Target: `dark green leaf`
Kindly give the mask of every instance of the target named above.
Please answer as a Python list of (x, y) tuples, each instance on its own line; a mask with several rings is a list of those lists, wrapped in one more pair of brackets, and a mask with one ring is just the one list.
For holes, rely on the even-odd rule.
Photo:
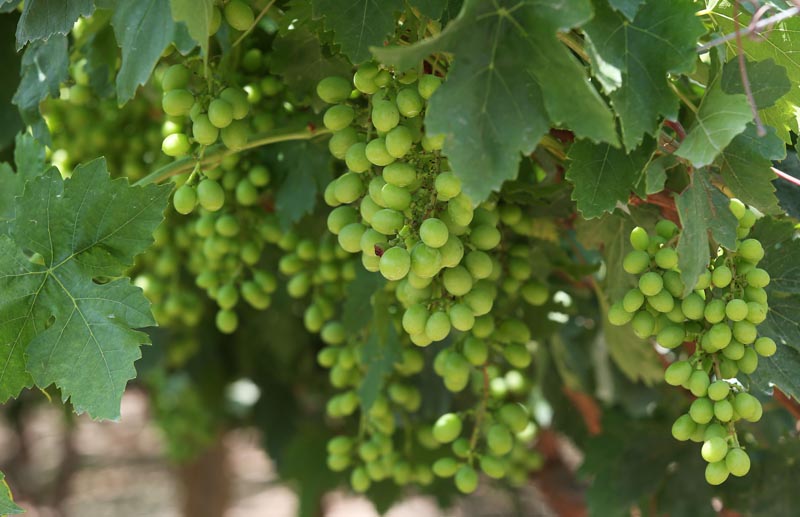
[(0, 61), (7, 71), (0, 79), (0, 151), (12, 142), (16, 133), (22, 129), (22, 121), (18, 109), (11, 103), (19, 81), (17, 74), (10, 72), (20, 68), (20, 55), (15, 51), (14, 28), (17, 20), (17, 16), (0, 16)]
[(207, 58), (209, 46), (209, 28), (212, 23), (214, 0), (170, 0), (172, 17), (175, 22), (184, 22), (192, 39), (198, 43), (202, 50), (204, 57)]
[[(759, 265), (770, 274), (771, 280), (766, 289), (771, 296), (782, 297), (789, 295), (800, 295), (800, 240), (794, 239), (794, 231), (792, 222), (777, 220), (770, 218), (761, 219), (753, 231), (752, 236), (759, 239), (764, 247), (765, 255)], [(800, 348), (800, 340), (796, 344)]]
[(595, 2), (595, 16), (583, 29), (589, 40), (588, 50), (592, 60), (594, 73), (610, 97), (614, 108), (620, 118), (624, 145), (630, 149), (638, 146), (645, 134), (655, 134), (659, 127), (661, 118), (676, 119), (678, 112), (678, 100), (668, 85), (667, 74), (690, 72), (696, 62), (696, 40), (705, 33), (705, 29), (695, 13), (698, 7), (690, 0), (669, 1), (648, 0), (640, 10), (632, 23), (601, 2)]
[(752, 119), (752, 111), (745, 95), (741, 94), (731, 95), (724, 93), (718, 81), (708, 89), (699, 107), (695, 122), (688, 132), (686, 137), (675, 154), (690, 161), (696, 167), (703, 167), (712, 163), (736, 136), (742, 133)]
[(403, 7), (403, 0), (383, 0), (379, 2), (372, 0), (312, 0), (314, 18), (324, 17), (326, 29), (334, 31), (334, 41), (340, 45), (343, 53), (354, 63), (358, 64), (370, 59), (369, 46), (382, 46), (386, 37), (395, 30), (395, 13), (401, 11)]
[(20, 73), (21, 81), (13, 99), (14, 104), (18, 106), (24, 122), (32, 127), (34, 137), (46, 144), (50, 142), (50, 136), (46, 125), (39, 111), (39, 103), (49, 96), (55, 98), (59, 97), (59, 85), (69, 77), (68, 66), (69, 62), (67, 37), (56, 34), (45, 41), (37, 41), (28, 46), (23, 55)]
[(118, 0), (116, 9), (112, 18), (112, 23), (117, 42), (122, 51), (122, 64), (116, 79), (117, 101), (121, 105), (132, 99), (138, 86), (146, 83), (163, 51), (172, 40), (175, 30), (175, 25), (171, 16), (169, 4), (163, 0)]
[[(771, 58), (757, 62), (747, 61), (745, 67), (754, 101), (758, 109), (764, 109), (774, 105), (777, 101), (791, 90), (791, 84), (787, 75), (786, 68), (776, 64)], [(730, 94), (744, 94), (745, 90), (743, 86), (738, 60), (734, 59), (724, 65), (721, 80), (721, 85), (724, 92)]]
[(663, 191), (667, 178), (667, 171), (680, 165), (680, 162), (672, 155), (663, 155), (650, 161), (645, 168), (645, 173), (640, 178), (635, 188), (636, 194), (643, 199), (647, 196), (653, 194)]
[(394, 365), (400, 358), (400, 343), (385, 301), (377, 299), (377, 294), (373, 301), (374, 310), (372, 318), (372, 323), (368, 339), (360, 351), (361, 364), (365, 365), (366, 371), (358, 389), (358, 393), (362, 414), (367, 414), (376, 400), (384, 384), (385, 377), (394, 371)]
[(779, 341), (783, 336), (773, 332), (776, 328), (766, 323), (759, 327), (759, 332), (776, 340), (779, 344), (776, 352), (773, 356), (759, 359), (757, 370), (749, 376), (756, 388), (771, 395), (773, 386), (777, 386), (781, 391), (799, 401), (800, 401), (800, 350), (796, 347), (788, 346)]
[(565, 177), (574, 184), (572, 197), (584, 218), (589, 219), (600, 216), (605, 212), (612, 212), (618, 202), (627, 202), (631, 192), (638, 181), (654, 150), (654, 143), (650, 141), (628, 154), (623, 149), (615, 148), (607, 144), (596, 144), (583, 140), (573, 144), (568, 154), (569, 164)]
[(171, 186), (130, 187), (125, 179), (110, 180), (104, 159), (76, 168), (70, 179), (64, 180), (55, 168), (28, 182), (23, 196), (16, 199), (15, 219), (10, 224), (10, 237), (0, 236), (0, 289), (5, 295), (0, 301), (0, 355), (5, 366), (0, 374), (0, 401), (6, 400), (34, 382), (42, 389), (54, 383), (61, 390), (63, 398), (71, 400), (77, 412), (87, 412), (95, 418), (118, 418), (120, 401), (126, 382), (136, 376), (133, 364), (140, 356), (139, 344), (150, 342), (147, 335), (132, 329), (155, 325), (147, 298), (125, 277), (103, 283), (94, 280), (120, 276), (133, 262), (134, 257), (152, 243), (152, 233), (161, 222)]
[(363, 268), (358, 268), (355, 279), (348, 284), (342, 314), (342, 323), (349, 334), (357, 333), (370, 323), (373, 314), (372, 299), (373, 295), (383, 287), (385, 281), (382, 275), (367, 271)]
[(616, 10), (623, 14), (627, 18), (632, 21), (633, 21), (644, 0), (609, 0), (609, 4)]
[(411, 0), (409, 3), (420, 11), (423, 15), (435, 20), (441, 16), (444, 9), (448, 3), (448, 0)]
[(45, 40), (56, 34), (67, 34), (72, 28), (75, 22), (82, 16), (89, 16), (94, 10), (94, 0), (26, 0), (18, 25), (16, 33), (17, 48), (21, 49), (29, 41)]
[(15, 504), (14, 503), (8, 486), (5, 480), (4, 474), (0, 471), (0, 515), (11, 515), (24, 513), (24, 510)]
[(14, 197), (22, 195), (26, 181), (44, 172), (45, 168), (45, 150), (44, 146), (27, 133), (21, 133), (16, 136), (14, 154), (16, 166), (16, 175), (8, 164), (0, 164), (0, 184), (2, 188), (0, 192), (0, 223), (13, 219), (14, 215)]
[(682, 226), (682, 230), (677, 249), (682, 279), (685, 284), (685, 294), (689, 293), (696, 284), (698, 278), (708, 266), (711, 252), (709, 241), (709, 230), (717, 243), (729, 249), (734, 249), (736, 245), (736, 231), (738, 223), (729, 208), (729, 199), (711, 184), (707, 171), (701, 168), (692, 174), (691, 183), (683, 193), (676, 197), (676, 205)]
[(778, 214), (782, 212), (775, 194), (775, 189), (771, 181), (777, 176), (771, 170), (772, 160), (782, 160), (786, 154), (785, 144), (776, 134), (774, 128), (769, 127), (767, 136), (761, 137), (757, 135), (756, 127), (750, 124), (743, 133), (735, 137), (731, 144), (725, 149), (717, 161), (723, 179), (734, 195), (747, 204), (753, 206), (763, 213), (768, 214)]
[[(6, 13), (14, 11), (22, 0), (0, 0), (0, 13)], [(9, 34), (13, 35), (13, 29)]]

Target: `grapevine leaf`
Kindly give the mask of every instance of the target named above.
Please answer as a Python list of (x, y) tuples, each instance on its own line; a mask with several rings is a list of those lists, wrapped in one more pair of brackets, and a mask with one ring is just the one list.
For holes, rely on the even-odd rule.
[(403, 6), (402, 0), (383, 0), (379, 2), (372, 0), (312, 0), (314, 18), (324, 17), (326, 27), (335, 32), (334, 41), (340, 45), (343, 53), (355, 64), (362, 63), (370, 58), (369, 46), (382, 46), (386, 37), (395, 29), (395, 12), (401, 11)]
[(10, 236), (0, 236), (0, 291), (5, 294), (0, 304), (0, 401), (5, 401), (33, 383), (42, 388), (54, 383), (60, 388), (64, 399), (71, 399), (77, 412), (87, 412), (94, 418), (118, 418), (120, 401), (126, 382), (136, 376), (133, 364), (140, 356), (139, 345), (150, 341), (147, 335), (132, 329), (155, 325), (147, 299), (127, 278), (107, 279), (120, 276), (133, 262), (134, 257), (152, 243), (152, 233), (160, 223), (170, 190), (169, 186), (130, 187), (125, 179), (110, 180), (103, 158), (75, 169), (71, 179), (64, 180), (55, 168), (28, 182), (23, 196), (16, 199), (15, 219), (10, 223)]
[(603, 335), (609, 354), (625, 376), (632, 381), (641, 381), (649, 386), (663, 381), (663, 368), (651, 343), (647, 340), (637, 337), (630, 326), (617, 326), (605, 324), (603, 330)]
[(664, 155), (650, 161), (645, 168), (645, 172), (640, 178), (634, 190), (638, 196), (644, 199), (646, 196), (663, 191), (667, 178), (667, 171), (680, 165), (680, 163), (673, 155)]
[[(780, 178), (778, 178), (772, 183), (776, 188), (776, 194), (779, 200), (781, 207), (792, 217), (800, 219), (800, 186)], [(775, 166), (792, 177), (800, 178), (800, 160), (795, 152), (790, 152), (785, 160)]]
[(192, 39), (198, 43), (202, 50), (204, 58), (207, 59), (209, 46), (209, 28), (212, 23), (214, 0), (170, 0), (171, 11), (172, 17), (175, 22), (185, 22), (188, 32)]
[(775, 194), (775, 188), (771, 181), (777, 176), (771, 170), (772, 160), (782, 160), (786, 154), (784, 142), (776, 135), (774, 128), (769, 127), (767, 136), (761, 137), (757, 135), (755, 126), (750, 124), (743, 133), (735, 137), (732, 143), (725, 150), (718, 159), (721, 174), (726, 185), (730, 188), (734, 195), (746, 203), (753, 206), (763, 213), (768, 214), (778, 214), (782, 212)]
[(435, 20), (439, 18), (448, 3), (448, 0), (411, 0), (409, 3), (420, 11), (423, 15)]
[(584, 218), (590, 219), (601, 215), (605, 212), (612, 212), (618, 203), (627, 201), (631, 191), (638, 181), (651, 156), (654, 146), (652, 140), (628, 154), (622, 149), (615, 148), (608, 144), (594, 144), (584, 140), (572, 144), (568, 155), (569, 165), (565, 177), (575, 185), (572, 196)]
[(337, 55), (327, 56), (323, 54), (322, 44), (317, 36), (303, 27), (282, 33), (275, 41), (271, 55), (270, 68), (271, 72), (282, 76), (288, 88), (302, 98), (309, 98), (316, 109), (320, 109), (325, 105), (316, 94), (316, 85), (321, 79), (333, 75), (338, 75), (348, 77), (350, 73), (350, 66), (346, 61)]
[(718, 81), (709, 88), (700, 105), (694, 125), (690, 129), (686, 137), (675, 154), (690, 161), (696, 167), (703, 167), (712, 163), (717, 156), (725, 149), (735, 137), (743, 132), (752, 118), (752, 111), (745, 95), (741, 94), (731, 95), (724, 93)]
[(355, 279), (347, 285), (347, 295), (344, 303), (342, 317), (342, 324), (349, 335), (360, 331), (368, 324), (372, 317), (373, 312), (372, 301), (372, 296), (384, 286), (385, 282), (382, 276), (368, 271), (363, 268), (358, 268)]
[(781, 391), (799, 401), (800, 401), (800, 349), (779, 343), (774, 332), (775, 327), (767, 328), (766, 324), (759, 327), (759, 334), (775, 339), (778, 344), (775, 354), (769, 357), (759, 358), (757, 370), (750, 375), (750, 379), (759, 390), (771, 394), (773, 386), (777, 386)]
[(367, 414), (377, 399), (383, 385), (386, 376), (392, 373), (394, 369), (394, 364), (400, 359), (400, 345), (397, 334), (388, 311), (388, 306), (385, 300), (375, 295), (373, 299), (374, 310), (372, 320), (372, 324), (367, 341), (360, 351), (361, 362), (366, 366), (366, 372), (358, 389), (358, 395), (361, 405), (362, 413)]
[[(0, 80), (0, 150), (2, 150), (12, 142), (16, 133), (22, 129), (22, 121), (18, 109), (11, 103), (18, 83), (17, 74), (8, 72)], [(20, 69), (21, 56), (15, 51), (14, 40), (14, 28), (16, 21), (16, 16), (0, 16), (0, 61), (8, 71)]]
[(175, 30), (175, 25), (171, 16), (169, 4), (162, 0), (117, 0), (117, 4), (111, 21), (118, 44), (122, 52), (122, 64), (116, 78), (117, 100), (121, 106), (134, 97), (138, 86), (146, 83), (165, 48), (172, 40)]
[(644, 0), (609, 0), (609, 4), (616, 10), (623, 14), (627, 18), (632, 21), (634, 20)]
[(39, 111), (39, 103), (49, 96), (55, 98), (59, 97), (59, 85), (69, 77), (68, 69), (69, 59), (67, 37), (60, 35), (55, 35), (44, 41), (37, 41), (28, 46), (23, 55), (20, 73), (21, 79), (19, 86), (13, 98), (13, 103), (19, 107), (20, 113), (25, 124), (32, 127), (34, 137), (46, 144), (50, 143), (50, 136), (46, 125)]
[[(0, 192), (0, 224), (14, 218), (14, 197), (22, 195), (25, 182), (45, 171), (45, 149), (43, 145), (27, 133), (21, 133), (16, 136), (14, 152), (17, 174), (6, 164), (0, 165), (0, 185), (4, 186)], [(5, 233), (1, 229), (0, 233)]]
[[(499, 190), (503, 182), (517, 176), (521, 154), (530, 154), (551, 124), (568, 126), (578, 137), (613, 143), (617, 141), (612, 114), (586, 77), (583, 68), (557, 38), (556, 33), (584, 23), (591, 15), (591, 7), (587, 1), (577, 0), (545, 5), (530, 0), (519, 3), (468, 1), (458, 18), (436, 38), (422, 42), (407, 49), (372, 50), (378, 58), (390, 63), (408, 65), (413, 59), (446, 49), (456, 56), (447, 80), (431, 99), (425, 121), (428, 133), (445, 135), (444, 151), (463, 183), (464, 191), (477, 202), (482, 201), (493, 191)], [(525, 54), (525, 64), (514, 57)]]
[(20, 514), (25, 511), (14, 503), (8, 486), (5, 480), (4, 474), (0, 471), (0, 515), (4, 516), (7, 515)]
[(678, 100), (668, 85), (667, 74), (692, 71), (696, 58), (696, 41), (706, 31), (695, 14), (696, 6), (691, 0), (664, 2), (660, 0), (648, 0), (631, 23), (602, 2), (594, 2), (595, 16), (583, 29), (589, 41), (587, 48), (593, 64), (594, 73), (610, 97), (613, 106), (620, 119), (624, 146), (631, 149), (639, 145), (644, 134), (655, 134), (662, 117), (673, 119), (678, 115)]
[(56, 34), (66, 35), (72, 28), (75, 22), (82, 16), (89, 16), (94, 10), (94, 0), (26, 0), (18, 24), (16, 33), (17, 49), (21, 49), (26, 43), (38, 40), (45, 40)]
[(708, 172), (704, 169), (694, 171), (690, 184), (685, 191), (676, 197), (676, 206), (683, 230), (680, 236), (677, 248), (682, 279), (685, 285), (684, 295), (688, 294), (696, 284), (699, 277), (709, 264), (710, 250), (708, 230), (710, 230), (716, 242), (729, 249), (734, 249), (736, 245), (736, 231), (738, 222), (728, 207), (729, 199), (710, 183)]
[[(0, 0), (0, 13), (6, 13), (11, 12), (16, 9), (19, 4), (21, 0)], [(9, 34), (13, 34), (12, 30)]]
[[(758, 109), (764, 109), (772, 106), (782, 97), (791, 91), (792, 86), (787, 75), (786, 68), (776, 64), (771, 58), (759, 62), (746, 61), (745, 67), (754, 101)], [(721, 80), (721, 85), (724, 92), (730, 94), (744, 94), (745, 90), (743, 86), (738, 60), (732, 60), (724, 65)]]

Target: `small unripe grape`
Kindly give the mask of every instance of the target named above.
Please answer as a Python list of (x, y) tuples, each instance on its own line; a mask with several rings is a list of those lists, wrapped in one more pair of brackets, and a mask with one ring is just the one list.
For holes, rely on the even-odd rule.
[(238, 88), (228, 87), (223, 90), (220, 94), (220, 98), (228, 102), (232, 106), (233, 114), (233, 118), (236, 120), (240, 120), (245, 118), (249, 112), (250, 108), (246, 92)]
[(350, 479), (350, 483), (353, 490), (358, 493), (362, 493), (366, 492), (369, 488), (371, 484), (371, 480), (367, 472), (364, 467), (356, 467), (351, 473)]
[(473, 279), (467, 269), (461, 266), (446, 270), (443, 276), (443, 284), (448, 293), (452, 294), (454, 296), (462, 296), (466, 294), (472, 289), (473, 283)]
[(628, 323), (633, 319), (634, 315), (624, 309), (621, 301), (615, 303), (609, 308), (608, 315), (608, 319), (610, 323), (616, 326), (620, 326), (624, 325)]
[(326, 128), (332, 131), (339, 131), (349, 126), (353, 120), (355, 115), (354, 111), (350, 106), (344, 105), (334, 105), (326, 110), (323, 119), (323, 123)]
[(650, 263), (650, 257), (645, 251), (635, 250), (626, 255), (623, 260), (623, 269), (628, 273), (634, 275), (640, 274), (646, 270)]
[(390, 155), (396, 158), (400, 158), (406, 155), (410, 150), (413, 144), (413, 138), (410, 130), (404, 126), (400, 125), (390, 130), (385, 137), (385, 143), (387, 151)]
[(418, 276), (424, 278), (429, 278), (434, 276), (440, 271), (442, 259), (441, 254), (437, 249), (429, 247), (423, 243), (419, 243), (412, 249), (411, 256), (411, 267), (413, 272)]
[(740, 321), (746, 318), (748, 314), (748, 304), (744, 300), (738, 299), (731, 299), (726, 305), (726, 310), (725, 308), (726, 316), (732, 321)]
[(670, 325), (672, 324), (666, 326), (657, 333), (656, 340), (662, 346), (666, 348), (672, 349), (677, 347), (683, 343), (685, 339), (685, 331), (682, 325)]
[(400, 187), (405, 187), (413, 183), (416, 179), (416, 171), (412, 166), (406, 163), (397, 162), (389, 165), (384, 168), (382, 174), (383, 179), (388, 183)]
[(698, 398), (690, 405), (689, 413), (692, 419), (699, 424), (706, 424), (710, 422), (713, 417), (713, 404), (708, 398)]
[(732, 279), (732, 273), (730, 269), (726, 266), (720, 266), (715, 268), (711, 276), (711, 281), (714, 286), (719, 288), (723, 288), (727, 287), (730, 283)]
[(741, 242), (737, 251), (740, 256), (749, 262), (756, 263), (762, 259), (764, 255), (764, 250), (760, 242), (755, 239), (747, 239)]
[(390, 164), (396, 160), (391, 154), (389, 154), (385, 144), (385, 139), (380, 137), (372, 140), (365, 146), (365, 154), (370, 163), (379, 166), (385, 166)]
[(238, 328), (238, 317), (236, 313), (230, 310), (221, 310), (217, 312), (215, 320), (216, 325), (219, 331), (225, 334), (232, 334)]
[(398, 94), (396, 100), (397, 107), (401, 115), (409, 118), (416, 117), (421, 111), (423, 107), (423, 101), (416, 89), (408, 88), (403, 88)]
[(690, 293), (681, 303), (681, 310), (688, 319), (693, 320), (699, 320), (704, 317), (705, 301), (697, 293)]
[(736, 339), (738, 341), (744, 344), (749, 344), (754, 342), (757, 336), (756, 326), (748, 321), (736, 321), (733, 326), (733, 335)]
[(341, 206), (340, 207), (334, 208), (328, 216), (327, 223), (328, 230), (335, 235), (338, 235), (342, 228), (349, 224), (356, 222), (358, 219), (358, 213), (352, 206)]
[(447, 241), (445, 243), (439, 250), (442, 257), (442, 267), (447, 268), (454, 268), (460, 264), (464, 255), (464, 245), (459, 237), (450, 234)]
[(225, 194), (223, 189), (219, 183), (210, 179), (204, 179), (197, 185), (198, 202), (203, 208), (211, 212), (218, 211), (224, 204), (225, 198)]
[(540, 306), (547, 302), (549, 298), (549, 288), (544, 284), (537, 281), (530, 281), (523, 285), (520, 292), (524, 300), (528, 303), (534, 306)]
[(371, 120), (376, 129), (381, 132), (387, 132), (395, 128), (398, 124), (400, 119), (400, 115), (394, 103), (384, 100), (378, 100), (373, 103)]
[(734, 410), (732, 405), (729, 401), (725, 400), (721, 400), (714, 403), (714, 414), (717, 419), (722, 422), (729, 422), (733, 418), (733, 414)]
[(494, 293), (487, 289), (481, 288), (475, 288), (462, 298), (471, 309), (476, 316), (481, 316), (490, 312), (494, 303)]
[(712, 463), (720, 461), (724, 459), (728, 451), (728, 447), (727, 443), (723, 438), (713, 437), (712, 439), (706, 440), (701, 449), (701, 455), (707, 462)]
[(447, 213), (455, 224), (462, 226), (466, 226), (470, 224), (474, 215), (474, 209), (471, 199), (463, 192), (448, 201), (447, 206)]
[(749, 472), (751, 464), (750, 458), (744, 450), (740, 448), (734, 448), (729, 450), (725, 458), (725, 463), (728, 470), (732, 475), (739, 477), (745, 476)]
[(173, 90), (186, 88), (190, 78), (190, 72), (183, 64), (174, 64), (167, 69), (162, 77), (162, 89), (166, 92)]
[(243, 206), (253, 206), (258, 200), (259, 195), (258, 191), (252, 183), (248, 179), (243, 179), (236, 185), (235, 196), (238, 203)]
[(721, 322), (725, 317), (725, 313), (726, 305), (724, 301), (720, 299), (714, 299), (707, 303), (704, 312), (704, 317), (709, 323), (714, 324)]
[(760, 288), (766, 287), (770, 281), (770, 277), (767, 271), (763, 269), (759, 268), (754, 268), (747, 273), (746, 278), (748, 284), (753, 287)]
[(232, 237), (238, 234), (240, 230), (240, 226), (236, 217), (231, 214), (226, 214), (217, 219), (215, 226), (215, 230), (221, 235), (225, 237)]
[(435, 423), (432, 430), (434, 439), (438, 442), (443, 444), (452, 442), (461, 434), (462, 428), (462, 421), (455, 413), (448, 413), (439, 417)]
[(224, 12), (225, 18), (230, 26), (239, 31), (243, 31), (247, 30), (253, 25), (255, 17), (251, 7), (245, 2), (241, 0), (232, 0), (224, 7)]
[(379, 267), (382, 275), (389, 280), (400, 280), (406, 276), (410, 269), (411, 260), (410, 255), (406, 249), (395, 246), (385, 251), (380, 259)]
[(756, 352), (753, 348), (746, 347), (742, 358), (738, 360), (736, 364), (741, 371), (746, 374), (750, 374), (754, 372), (757, 368), (758, 362), (758, 356)]
[(442, 478), (448, 478), (454, 476), (458, 469), (459, 465), (458, 461), (454, 458), (450, 457), (446, 457), (436, 460), (431, 467), (435, 475)]
[(487, 278), (491, 275), (493, 268), (493, 264), (490, 256), (482, 251), (477, 250), (467, 253), (465, 260), (465, 265), (472, 276), (476, 279), (482, 279)]
[(753, 396), (745, 392), (740, 392), (735, 396), (733, 405), (736, 412), (743, 418), (749, 421), (753, 421), (753, 418), (760, 413), (760, 402)]
[(194, 120), (192, 127), (193, 137), (200, 145), (210, 145), (217, 141), (219, 134), (219, 129), (211, 123), (207, 115), (203, 114), (199, 114)]
[(183, 185), (177, 189), (173, 197), (173, 204), (177, 212), (181, 214), (186, 215), (193, 211), (197, 203), (197, 194), (194, 188), (188, 185)]
[(168, 156), (175, 157), (185, 155), (189, 152), (191, 146), (187, 136), (181, 133), (174, 133), (165, 137), (162, 143), (162, 151)]
[(669, 366), (666, 370), (664, 376), (666, 382), (673, 386), (680, 386), (688, 381), (693, 371), (691, 364), (687, 361), (677, 361)]
[(336, 76), (323, 78), (317, 85), (316, 90), (319, 97), (326, 103), (333, 104), (341, 102), (347, 99), (350, 95), (352, 88), (351, 83), (346, 79)]
[(443, 340), (450, 333), (451, 327), (450, 320), (446, 312), (438, 311), (430, 315), (425, 325), (425, 334), (434, 342)]
[(708, 332), (709, 345), (713, 348), (712, 352), (723, 349), (730, 343), (732, 336), (732, 332), (729, 326), (723, 323), (719, 323), (713, 325)]
[(418, 91), (420, 95), (423, 99), (429, 99), (442, 83), (442, 79), (434, 75), (427, 74), (421, 76), (418, 81)]
[(635, 250), (643, 251), (647, 250), (650, 243), (650, 240), (647, 232), (644, 228), (636, 226), (631, 232), (630, 235), (630, 240), (631, 244)]
[(470, 234), (470, 241), (478, 250), (489, 250), (495, 248), (500, 243), (501, 235), (498, 229), (494, 226), (486, 224), (482, 224), (473, 228)]
[(488, 346), (485, 341), (476, 337), (470, 336), (464, 341), (463, 348), (463, 353), (466, 359), (474, 366), (483, 366), (488, 358), (489, 351)]
[(382, 209), (374, 214), (372, 220), (372, 225), (375, 230), (385, 235), (394, 235), (402, 228), (404, 221), (404, 217), (402, 213), (391, 209)]
[(166, 92), (162, 98), (162, 108), (167, 115), (175, 117), (180, 117), (188, 115), (194, 104), (194, 97), (190, 91), (183, 89), (177, 89)]
[(452, 327), (465, 332), (471, 330), (475, 323), (475, 317), (471, 309), (463, 304), (455, 304), (449, 308), (449, 316)]
[[(374, 79), (378, 72), (376, 67), (361, 65), (354, 75), (353, 82), (357, 90), (363, 93), (370, 95), (378, 91), (379, 87), (375, 82)], [(374, 69), (375, 73), (371, 73)]]
[[(332, 155), (338, 159), (343, 160), (346, 158), (347, 151), (355, 144), (358, 142), (358, 136), (356, 130), (351, 127), (347, 127), (339, 131), (335, 132), (329, 141), (328, 147)], [(369, 166), (368, 161), (367, 163), (367, 169)], [(363, 161), (366, 161), (365, 156)]]
[(678, 229), (677, 225), (671, 221), (666, 219), (661, 219), (656, 225), (656, 231), (658, 235), (667, 240), (670, 240), (677, 233)]
[(729, 207), (731, 211), (738, 221), (744, 217), (747, 210), (746, 206), (738, 199), (732, 198), (729, 203)]
[(344, 204), (350, 203), (356, 200), (364, 194), (364, 186), (360, 175), (352, 172), (347, 172), (335, 180), (334, 194), (337, 200)]
[(738, 374), (739, 370), (736, 362), (729, 359), (723, 356), (722, 360), (720, 362), (720, 371), (722, 378), (734, 378)]
[(223, 143), (227, 148), (235, 151), (243, 148), (247, 143), (249, 129), (247, 123), (243, 121), (234, 121), (229, 125), (221, 130), (221, 139)]
[(752, 323), (755, 325), (762, 323), (767, 317), (768, 309), (766, 305), (760, 303), (754, 302), (746, 302), (747, 311), (746, 318), (748, 322)]
[(402, 211), (406, 210), (410, 206), (412, 199), (411, 194), (407, 189), (386, 183), (381, 190), (381, 196), (387, 208)]
[(449, 234), (447, 227), (440, 219), (434, 218), (429, 218), (422, 222), (419, 231), (420, 237), (426, 245), (432, 248), (441, 248), (446, 242), (448, 240)]
[(656, 263), (660, 268), (668, 270), (675, 268), (678, 264), (678, 253), (672, 248), (666, 247), (659, 250), (655, 255), (654, 259)]
[(777, 346), (774, 340), (768, 337), (759, 337), (755, 342), (754, 347), (756, 352), (760, 355), (764, 357), (768, 357), (773, 356), (777, 349)]
[(446, 171), (438, 175), (435, 181), (435, 187), (439, 201), (447, 201), (458, 196), (461, 192), (461, 181), (452, 171)]
[(208, 117), (211, 123), (216, 127), (220, 129), (228, 127), (233, 122), (233, 108), (230, 103), (223, 99), (215, 99), (210, 102), (208, 110)]
[(729, 476), (729, 472), (727, 467), (725, 461), (719, 461), (715, 463), (709, 463), (705, 470), (705, 480), (711, 485), (721, 485)]
[(459, 469), (455, 476), (455, 484), (457, 489), (464, 494), (471, 494), (477, 489), (479, 478), (478, 480), (478, 475), (474, 468), (468, 465), (462, 465)]
[(755, 213), (751, 210), (747, 210), (739, 222), (739, 228), (742, 229), (748, 230), (753, 227), (756, 221), (756, 217)]
[(642, 275), (639, 280), (639, 290), (646, 296), (656, 296), (663, 288), (663, 281), (660, 275), (654, 272), (649, 272)]
[(367, 228), (362, 224), (357, 222), (349, 224), (341, 229), (338, 234), (338, 241), (340, 246), (346, 251), (350, 253), (356, 253), (360, 251), (360, 242), (363, 235)]
[(711, 384), (708, 389), (708, 396), (711, 400), (715, 401), (719, 401), (723, 400), (727, 397), (730, 392), (730, 384), (723, 380), (718, 380)]
[(673, 424), (671, 431), (673, 436), (676, 440), (683, 441), (689, 440), (695, 432), (697, 428), (697, 425), (690, 415), (684, 414), (677, 419)]
[(662, 290), (654, 296), (648, 296), (648, 302), (652, 308), (661, 313), (669, 313), (675, 308), (675, 301), (671, 294), (665, 290)]
[(689, 378), (688, 386), (692, 394), (697, 397), (702, 397), (706, 396), (710, 381), (708, 376), (703, 370), (694, 370)]
[(745, 348), (744, 345), (733, 339), (722, 351), (723, 356), (729, 359), (733, 360), (737, 360), (743, 357)]

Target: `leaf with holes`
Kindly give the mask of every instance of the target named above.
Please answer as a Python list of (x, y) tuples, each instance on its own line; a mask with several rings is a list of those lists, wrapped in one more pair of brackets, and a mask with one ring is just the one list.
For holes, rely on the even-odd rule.
[(64, 180), (55, 168), (28, 182), (23, 195), (15, 200), (15, 219), (9, 223), (10, 235), (0, 237), (0, 320), (0, 402), (18, 395), (21, 390), (34, 384), (42, 388), (54, 384), (60, 388), (64, 399), (70, 399), (77, 412), (87, 412), (94, 418), (115, 419), (119, 417), (119, 404), (127, 381), (135, 377), (134, 363), (141, 355), (139, 345), (150, 342), (148, 336), (132, 329), (155, 325), (148, 300), (122, 273), (132, 265), (134, 258), (152, 243), (154, 230), (161, 223), (170, 190), (170, 186), (131, 187), (125, 179), (110, 180), (103, 158), (75, 169), (71, 179)]

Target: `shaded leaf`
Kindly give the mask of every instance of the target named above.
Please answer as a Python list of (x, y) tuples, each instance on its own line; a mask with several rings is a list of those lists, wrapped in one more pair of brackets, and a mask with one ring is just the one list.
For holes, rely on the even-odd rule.
[(82, 16), (89, 16), (94, 10), (94, 0), (26, 0), (18, 24), (16, 33), (17, 49), (21, 49), (28, 42), (39, 40), (45, 40), (56, 34), (66, 35), (72, 28), (75, 22)]
[(347, 285), (342, 315), (342, 323), (347, 333), (352, 334), (363, 330), (371, 321), (373, 313), (372, 298), (374, 294), (384, 287), (385, 281), (382, 275), (370, 272), (363, 268), (357, 268), (356, 278)]
[(779, 342), (780, 336), (774, 333), (774, 327), (765, 329), (768, 325), (764, 324), (759, 327), (759, 332), (774, 339), (779, 343), (775, 354), (770, 357), (759, 357), (758, 368), (749, 377), (756, 388), (765, 393), (772, 394), (773, 386), (777, 386), (782, 392), (800, 402), (800, 351), (795, 347), (788, 346)]
[[(27, 133), (19, 133), (15, 141), (14, 155), (16, 166), (16, 174), (8, 164), (0, 164), (0, 184), (2, 188), (0, 192), (0, 224), (14, 218), (14, 197), (22, 195), (26, 181), (44, 172), (45, 168), (45, 150), (44, 146)], [(0, 226), (0, 233), (4, 233), (4, 227)]]
[(209, 28), (212, 23), (214, 0), (170, 0), (171, 14), (174, 21), (179, 22), (184, 22), (188, 30), (189, 36), (200, 45), (204, 58), (207, 59), (209, 47)]
[(644, 0), (609, 0), (609, 4), (616, 10), (623, 14), (627, 18), (632, 21), (634, 19)]
[(376, 296), (373, 300), (373, 313), (371, 327), (367, 341), (361, 348), (360, 352), (361, 364), (365, 365), (366, 371), (358, 388), (358, 396), (363, 414), (367, 414), (378, 397), (382, 390), (386, 377), (394, 371), (394, 365), (400, 358), (400, 345), (397, 333), (388, 310), (388, 305), (385, 300), (380, 299)]
[[(746, 61), (745, 67), (754, 101), (759, 110), (772, 106), (782, 97), (790, 91), (792, 87), (784, 67), (776, 64), (771, 58), (757, 62)], [(721, 81), (721, 86), (724, 92), (730, 94), (744, 94), (745, 90), (742, 81), (740, 68), (737, 60), (733, 59), (723, 66)]]
[[(19, 81), (18, 75), (9, 71), (20, 69), (21, 56), (15, 50), (14, 28), (17, 20), (17, 16), (0, 16), (0, 61), (9, 72), (0, 77), (0, 151), (13, 141), (14, 137), (22, 128), (22, 120), (18, 109), (11, 102)], [(0, 7), (0, 12), (4, 8)]]
[(334, 41), (340, 45), (343, 53), (356, 65), (370, 59), (369, 46), (382, 46), (386, 37), (394, 31), (395, 25), (395, 12), (401, 11), (403, 7), (403, 0), (383, 0), (379, 2), (372, 0), (312, 0), (314, 18), (324, 17), (326, 28), (334, 32)]

